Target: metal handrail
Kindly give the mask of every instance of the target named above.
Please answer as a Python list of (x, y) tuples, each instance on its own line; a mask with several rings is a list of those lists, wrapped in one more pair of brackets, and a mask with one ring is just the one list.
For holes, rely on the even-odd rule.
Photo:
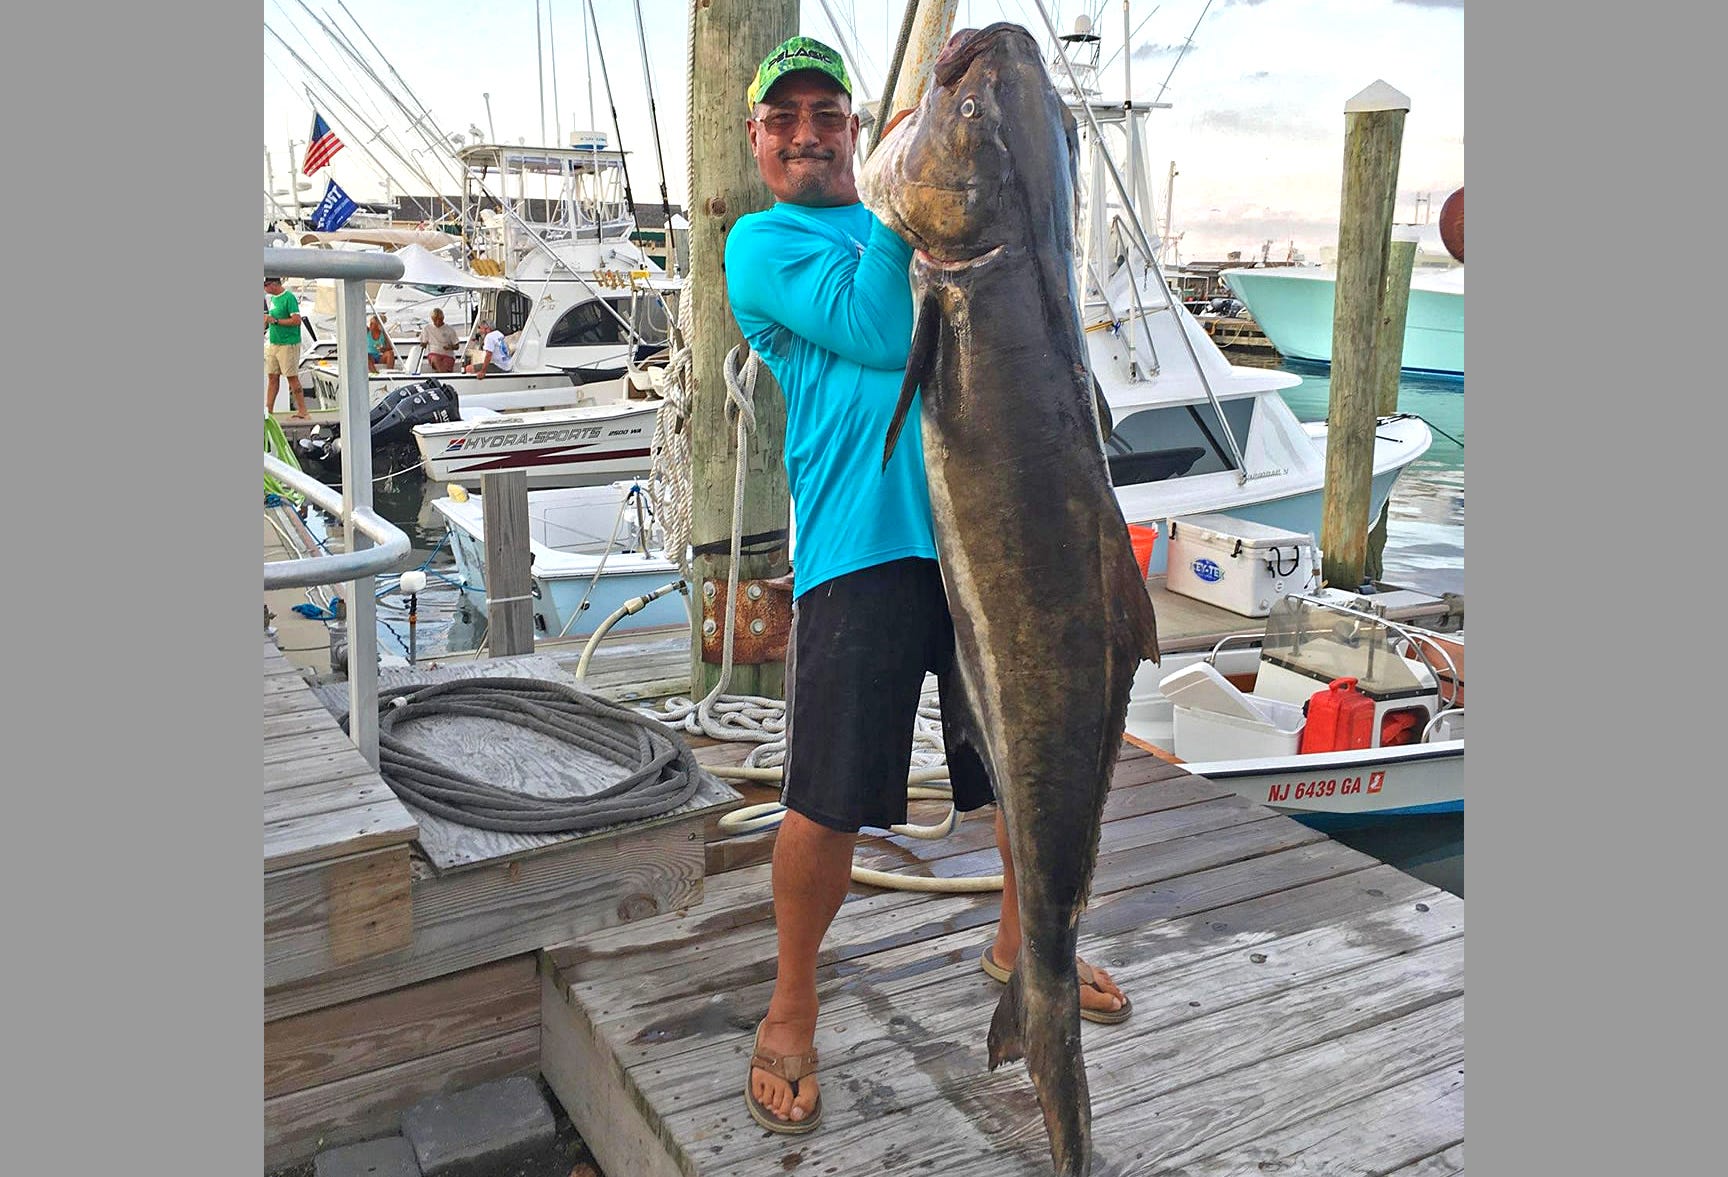
[(366, 281), (397, 282), (403, 275), (404, 263), (393, 254), (266, 247), (263, 256), (264, 275), (337, 279), (337, 354), (341, 364), (338, 391), (339, 420), (346, 443), (341, 448), (342, 491), (340, 497), (319, 482), (265, 453), (264, 469), (339, 518), (348, 542), (346, 553), (264, 564), (265, 588), (349, 583), (348, 626), (349, 737), (370, 765), (378, 768), (377, 659), (376, 606), (373, 577), (400, 564), (411, 550), (407, 535), (372, 511), (371, 409), (366, 365), (355, 362), (357, 343), (365, 334)]
[[(403, 531), (374, 512), (370, 507), (356, 505), (352, 520), (353, 528), (368, 537), (376, 546), (357, 551), (286, 561), (267, 562), (264, 567), (265, 590), (335, 584), (392, 571), (411, 553), (411, 541)], [(264, 466), (266, 473), (299, 491), (317, 506), (335, 516), (344, 517), (342, 498), (316, 478), (265, 453)]]

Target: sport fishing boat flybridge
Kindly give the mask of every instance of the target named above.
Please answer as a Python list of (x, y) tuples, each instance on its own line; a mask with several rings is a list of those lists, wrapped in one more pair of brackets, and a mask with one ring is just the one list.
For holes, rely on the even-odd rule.
[[(455, 152), (463, 172), (461, 266), (448, 266), (432, 281), (418, 285), (426, 297), (390, 323), (392, 336), (418, 331), (433, 305), (444, 306), (446, 322), (465, 335), (479, 319), (492, 322), (505, 336), (515, 358), (510, 371), (489, 370), (483, 379), (465, 372), (436, 373), (421, 364), (417, 347), (398, 350), (399, 366), (369, 376), (374, 403), (394, 386), (434, 377), (452, 387), (462, 408), (487, 408), (505, 412), (618, 403), (626, 400), (623, 376), (631, 364), (665, 348), (670, 322), (663, 293), (677, 284), (629, 237), (634, 228), (623, 194), (624, 152), (608, 149), (602, 132), (574, 132), (570, 148), (473, 144)], [(304, 366), (309, 393), (334, 403), (341, 368), (334, 358), (319, 358)], [(469, 335), (462, 354), (477, 360), (480, 341)]]
[[(1319, 537), (1328, 425), (1301, 422), (1278, 392), (1301, 382), (1300, 376), (1279, 370), (1232, 365), (1190, 312), (1172, 295), (1159, 265), (1159, 239), (1151, 232), (1153, 201), (1145, 170), (1144, 123), (1155, 107), (1102, 101), (1096, 88), (1100, 39), (1083, 16), (1048, 66), (1078, 123), (1081, 143), (1078, 286), (1092, 372), (1113, 420), (1105, 454), (1119, 501), (1129, 524), (1149, 527), (1179, 516), (1217, 513)], [(1375, 431), (1370, 517), (1378, 516), (1400, 471), (1426, 451), (1433, 438), (1427, 424), (1412, 415), (1381, 417)], [(1154, 546), (1149, 573), (1165, 572), (1168, 545)]]

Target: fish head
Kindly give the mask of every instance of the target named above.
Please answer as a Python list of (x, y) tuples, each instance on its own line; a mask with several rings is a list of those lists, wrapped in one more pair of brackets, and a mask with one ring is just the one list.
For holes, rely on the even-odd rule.
[(862, 175), (861, 198), (883, 222), (937, 265), (964, 266), (985, 260), (1011, 244), (1048, 244), (1070, 249), (1074, 238), (1078, 139), (1074, 118), (1054, 91), (1032, 34), (1019, 25), (1001, 21), (984, 29), (957, 31), (938, 56), (929, 88), (918, 106), (893, 127), (869, 158)]

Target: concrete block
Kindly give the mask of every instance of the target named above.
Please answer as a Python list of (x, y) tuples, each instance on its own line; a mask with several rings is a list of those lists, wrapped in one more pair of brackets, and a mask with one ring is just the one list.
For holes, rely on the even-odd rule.
[(533, 1077), (517, 1076), (422, 1100), (403, 1114), (400, 1126), (424, 1177), (489, 1177), (514, 1161), (525, 1158), (554, 1139), (556, 1132), (553, 1114)]
[(326, 1150), (317, 1154), (314, 1163), (314, 1177), (422, 1177), (413, 1149), (404, 1137), (397, 1135)]

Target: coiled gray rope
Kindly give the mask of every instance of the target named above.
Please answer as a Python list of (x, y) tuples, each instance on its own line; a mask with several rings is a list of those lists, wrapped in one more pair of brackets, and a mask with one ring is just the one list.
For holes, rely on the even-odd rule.
[[(690, 800), (705, 777), (689, 748), (669, 728), (648, 716), (562, 684), (530, 679), (500, 677), (472, 679), (379, 692), (379, 774), (403, 800), (433, 815), (479, 829), (526, 834), (582, 831), (665, 814)], [(622, 767), (626, 775), (604, 789), (578, 797), (548, 798), (505, 789), (452, 770), (447, 764), (407, 745), (390, 733), (394, 725), (434, 715), (455, 715), (490, 719), (525, 727)]]

